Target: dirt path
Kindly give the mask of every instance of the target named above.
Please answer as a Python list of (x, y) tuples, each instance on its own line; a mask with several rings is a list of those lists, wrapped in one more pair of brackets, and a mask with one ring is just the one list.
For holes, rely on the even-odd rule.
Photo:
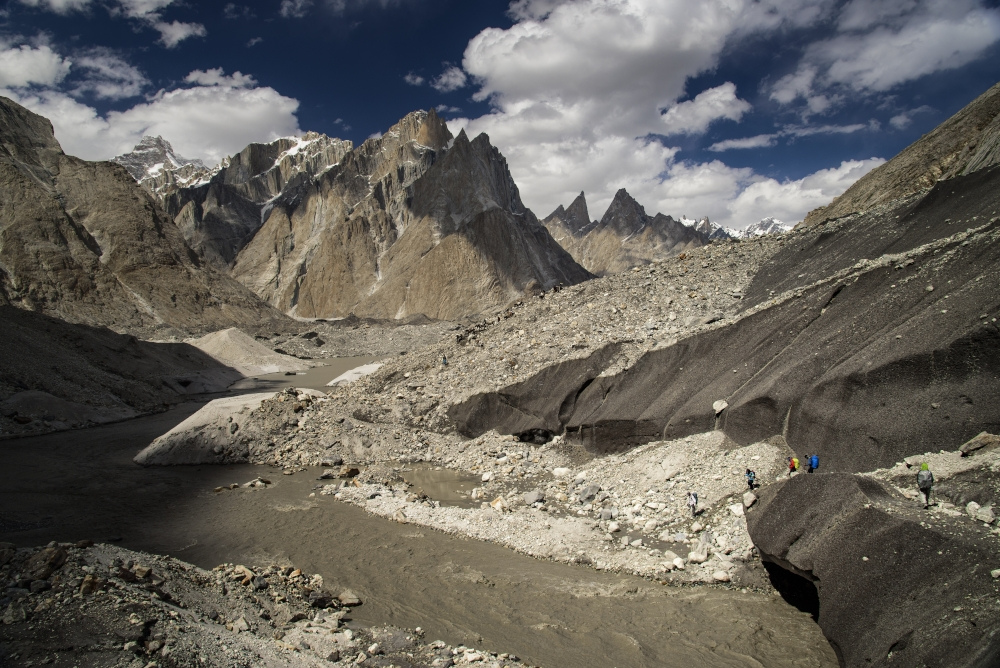
[[(0, 443), (7, 478), (0, 492), (0, 539), (33, 546), (51, 540), (118, 539), (123, 547), (167, 554), (207, 567), (223, 562), (291, 561), (301, 568), (321, 573), (331, 586), (350, 586), (367, 602), (354, 615), (358, 623), (392, 623), (407, 627), (422, 626), (430, 636), (518, 654), (529, 662), (545, 666), (836, 666), (836, 658), (811, 619), (775, 597), (707, 587), (668, 588), (636, 578), (528, 558), (492, 544), (464, 539), (367, 515), (361, 509), (324, 497), (307, 497), (316, 482), (313, 472), (284, 477), (276, 470), (253, 466), (140, 468), (130, 461), (137, 450), (197, 408), (187, 405), (167, 413), (99, 428)], [(214, 493), (215, 486), (249, 481), (260, 474), (276, 483), (268, 489), (243, 489)]]

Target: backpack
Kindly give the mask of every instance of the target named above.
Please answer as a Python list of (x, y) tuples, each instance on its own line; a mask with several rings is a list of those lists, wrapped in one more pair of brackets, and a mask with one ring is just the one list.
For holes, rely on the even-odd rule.
[(814, 469), (818, 469), (819, 465), (819, 459), (818, 455), (812, 455), (810, 459), (810, 466)]
[(930, 489), (933, 484), (933, 474), (928, 470), (922, 470), (918, 472), (917, 479), (918, 487), (921, 489)]

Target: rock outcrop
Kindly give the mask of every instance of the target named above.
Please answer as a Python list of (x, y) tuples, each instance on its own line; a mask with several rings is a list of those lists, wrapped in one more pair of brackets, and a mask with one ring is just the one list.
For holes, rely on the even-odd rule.
[(945, 508), (931, 512), (870, 477), (840, 473), (836, 474), (801, 474), (787, 481), (761, 489), (759, 502), (746, 513), (749, 532), (763, 559), (780, 568), (773, 579), (789, 601), (812, 601), (812, 611), (843, 666), (947, 666), (979, 668), (996, 665), (1000, 652), (1000, 587), (990, 571), (998, 567), (996, 539), (981, 523)]
[(1000, 82), (939, 126), (909, 146), (889, 162), (871, 171), (830, 204), (810, 212), (800, 225), (804, 227), (865, 210), (928, 189), (941, 180), (972, 173), (1000, 163)]
[(0, 288), (5, 303), (63, 318), (68, 321), (107, 326), (119, 331), (146, 332), (167, 329), (196, 332), (236, 325), (259, 326), (263, 324), (285, 322), (285, 318), (225, 274), (201, 263), (185, 242), (179, 230), (121, 165), (109, 162), (88, 162), (63, 154), (48, 121), (5, 98), (0, 98)]
[(580, 194), (568, 208), (559, 207), (542, 221), (556, 240), (587, 270), (597, 275), (616, 273), (637, 265), (648, 264), (655, 259), (662, 259), (708, 243), (708, 236), (665, 215), (659, 213), (653, 217), (648, 216), (642, 206), (623, 189), (619, 190), (601, 221), (590, 221), (584, 194)]
[(454, 319), (517, 299), (526, 289), (576, 283), (590, 277), (551, 237), (522, 203), (505, 161), (484, 134), (471, 141), (462, 132), (449, 147), (452, 138), (443, 121), (432, 111), (411, 113), (381, 137), (368, 140), (319, 177), (304, 183), (294, 198), (280, 197), (274, 201), (263, 226), (236, 258), (232, 274), (279, 310), (305, 317), (343, 316), (352, 313), (368, 317), (401, 318), (420, 313), (435, 318)]

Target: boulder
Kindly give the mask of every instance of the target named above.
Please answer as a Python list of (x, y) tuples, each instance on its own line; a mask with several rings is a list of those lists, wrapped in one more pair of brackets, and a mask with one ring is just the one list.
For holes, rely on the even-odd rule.
[(66, 551), (63, 547), (57, 546), (43, 548), (32, 556), (25, 565), (23, 571), (25, 576), (30, 580), (42, 580), (46, 579), (66, 562), (68, 556)]
[(536, 503), (544, 501), (545, 496), (543, 492), (537, 489), (524, 493), (523, 496), (524, 503), (529, 506), (530, 506)]
[(979, 434), (962, 445), (960, 448), (961, 455), (964, 457), (970, 456), (980, 451), (986, 451), (995, 449), (1000, 446), (1000, 436), (995, 435), (984, 431)]
[(584, 487), (578, 494), (579, 503), (586, 503), (594, 500), (599, 492), (601, 491), (601, 486), (595, 483), (593, 483)]

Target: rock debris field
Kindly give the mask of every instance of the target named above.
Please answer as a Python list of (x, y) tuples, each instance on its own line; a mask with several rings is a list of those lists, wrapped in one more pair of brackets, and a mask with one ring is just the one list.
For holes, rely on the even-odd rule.
[(15, 548), (11, 543), (0, 544), (0, 577), (5, 585), (7, 603), (2, 618), (5, 655), (18, 665), (182, 666), (282, 666), (379, 665), (448, 667), (454, 665), (523, 666), (515, 657), (427, 640), (419, 628), (411, 631), (390, 627), (347, 629), (353, 607), (364, 604), (351, 590), (332, 592), (325, 588), (322, 576), (306, 574), (290, 565), (248, 566), (225, 563), (209, 571), (181, 561), (86, 541), (76, 544), (51, 543), (43, 548)]

